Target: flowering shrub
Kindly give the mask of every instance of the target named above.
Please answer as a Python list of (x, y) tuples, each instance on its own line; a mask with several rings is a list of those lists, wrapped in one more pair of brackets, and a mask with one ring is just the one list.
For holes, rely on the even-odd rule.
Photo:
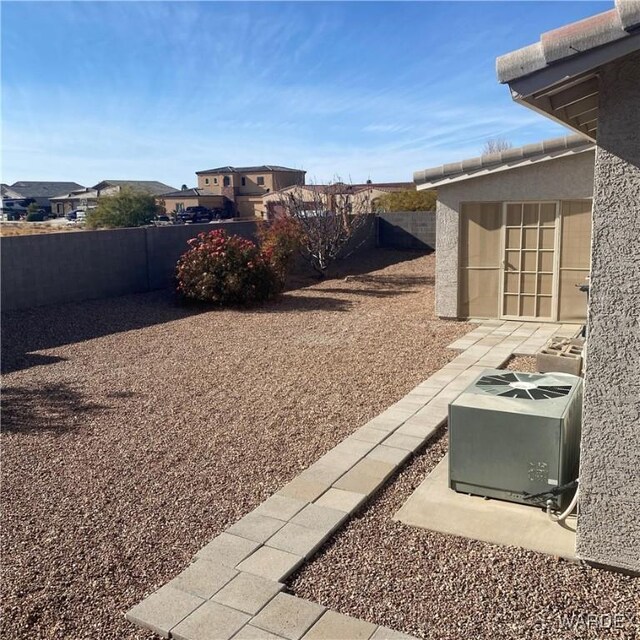
[(270, 224), (260, 226), (258, 235), (263, 251), (269, 254), (271, 263), (282, 285), (291, 267), (296, 254), (300, 251), (303, 244), (303, 231), (295, 219), (285, 216), (275, 218)]
[(264, 301), (276, 296), (282, 290), (281, 281), (271, 263), (271, 251), (267, 248), (261, 250), (255, 243), (236, 235), (227, 235), (224, 230), (217, 230), (206, 233), (202, 233), (188, 242), (190, 249), (182, 255), (177, 264), (177, 291), (189, 299), (222, 305), (229, 304), (238, 304), (245, 305)]

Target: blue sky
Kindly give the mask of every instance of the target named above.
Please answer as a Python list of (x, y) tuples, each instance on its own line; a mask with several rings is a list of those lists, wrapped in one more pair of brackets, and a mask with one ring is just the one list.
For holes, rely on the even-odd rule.
[(507, 88), (496, 82), (495, 57), (538, 40), (540, 33), (611, 8), (614, 2), (510, 2), (300, 2), (296, 3), (138, 2), (2, 2), (2, 180), (73, 180), (89, 186), (103, 179), (156, 179), (177, 187), (195, 184), (194, 171), (221, 165), (280, 164), (308, 170), (308, 179), (322, 181), (337, 176), (357, 182), (370, 178), (376, 181), (411, 180), (415, 170), (478, 155), (485, 139), (501, 135), (518, 145), (566, 133), (565, 129), (511, 101)]

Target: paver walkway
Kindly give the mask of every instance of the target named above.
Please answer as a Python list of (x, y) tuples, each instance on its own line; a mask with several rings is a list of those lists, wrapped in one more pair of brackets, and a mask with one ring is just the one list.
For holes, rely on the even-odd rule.
[(183, 572), (126, 613), (127, 620), (167, 637), (179, 640), (279, 639), (296, 640), (407, 640), (410, 636), (329, 610), (318, 604), (284, 593), (284, 580), (315, 553), (324, 542), (393, 475), (408, 457), (422, 447), (446, 420), (448, 404), (486, 368), (500, 368), (512, 355), (530, 355), (536, 353), (552, 336), (575, 337), (580, 325), (539, 324), (488, 320), (448, 347), (463, 351), (448, 364), (378, 416), (360, 428), (272, 496), (202, 548)]

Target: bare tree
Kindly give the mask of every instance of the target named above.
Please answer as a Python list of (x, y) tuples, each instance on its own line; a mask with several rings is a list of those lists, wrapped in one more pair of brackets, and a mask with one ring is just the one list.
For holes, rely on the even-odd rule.
[(495, 138), (491, 138), (486, 141), (482, 149), (482, 155), (487, 155), (504, 151), (509, 149), (513, 146), (511, 142), (504, 138), (497, 137)]
[(371, 189), (368, 185), (356, 186), (344, 183), (338, 180), (326, 185), (309, 184), (297, 186), (283, 192), (273, 208), (274, 216), (283, 215), (295, 220), (301, 232), (301, 253), (320, 277), (325, 277), (330, 264), (339, 259), (346, 258), (365, 242), (367, 236), (365, 228), (372, 223), (368, 214), (372, 213)]

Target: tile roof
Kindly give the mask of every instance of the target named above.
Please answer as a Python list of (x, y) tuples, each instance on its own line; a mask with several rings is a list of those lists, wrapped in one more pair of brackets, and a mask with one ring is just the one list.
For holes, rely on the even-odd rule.
[(247, 173), (264, 171), (265, 172), (295, 172), (306, 173), (306, 171), (282, 166), (272, 165), (260, 165), (258, 166), (247, 166), (241, 167), (225, 166), (207, 170), (197, 171), (196, 175), (208, 173), (216, 173), (220, 174), (227, 173)]
[(194, 197), (210, 195), (217, 195), (211, 193), (204, 189), (198, 188), (190, 188), (188, 189), (174, 190), (170, 192), (159, 194), (164, 197)]
[(74, 182), (42, 181), (18, 181), (9, 187), (25, 198), (49, 198), (65, 194), (73, 190), (85, 188), (81, 185)]
[(127, 180), (104, 180), (93, 186), (93, 189), (102, 189), (105, 185), (110, 186), (130, 187), (131, 189), (136, 190), (143, 191), (152, 195), (156, 195), (167, 194), (165, 193), (177, 190), (173, 187), (157, 181)]
[(640, 48), (640, 0), (616, 0), (614, 9), (596, 15), (542, 34), (539, 42), (499, 57), (496, 63), (497, 76), (501, 83), (507, 83), (541, 70), (572, 57), (615, 42), (632, 37), (636, 40), (635, 49)]
[(573, 135), (564, 137), (551, 139), (517, 148), (513, 148), (500, 152), (472, 158), (458, 162), (414, 172), (414, 182), (418, 185), (426, 187), (436, 187), (480, 176), (499, 171), (507, 170), (539, 162), (595, 149), (595, 145), (591, 141), (580, 135)]
[(340, 193), (355, 193), (372, 189), (384, 191), (415, 190), (415, 184), (412, 182), (396, 182), (394, 183), (362, 183), (352, 184), (348, 183), (316, 184), (290, 185), (279, 190), (271, 192), (269, 195), (286, 191), (297, 188), (325, 193), (329, 191), (335, 194)]

